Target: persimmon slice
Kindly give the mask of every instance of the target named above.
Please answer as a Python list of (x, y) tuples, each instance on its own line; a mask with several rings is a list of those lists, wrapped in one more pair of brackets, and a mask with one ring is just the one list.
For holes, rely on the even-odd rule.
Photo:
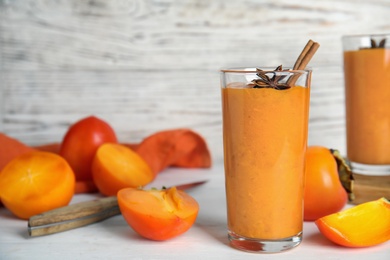
[(126, 146), (114, 143), (106, 143), (101, 145), (97, 151), (92, 164), (92, 174), (94, 182), (101, 193), (108, 196), (116, 195), (119, 190), (124, 188), (144, 186), (152, 181), (155, 177), (155, 175), (145, 161), (135, 152)]
[(67, 205), (73, 197), (75, 186), (75, 177), (73, 172), (68, 163), (61, 157), (53, 153), (37, 151), (33, 151), (14, 158), (11, 162), (6, 165), (0, 173), (0, 196), (3, 203), (13, 214), (22, 219), (27, 219), (32, 216), (49, 210)]
[(185, 192), (172, 187), (173, 188), (159, 190), (155, 189), (147, 190), (132, 188), (128, 188), (120, 190), (117, 195), (118, 199), (118, 203), (122, 214), (126, 221), (133, 230), (143, 237), (153, 240), (166, 240), (177, 236), (189, 230), (195, 221), (199, 210), (199, 206), (196, 200)]
[(336, 244), (347, 247), (364, 247), (373, 246), (390, 240), (390, 203), (385, 197), (377, 200), (364, 203), (342, 211), (321, 218), (315, 221), (315, 223), (323, 235)]

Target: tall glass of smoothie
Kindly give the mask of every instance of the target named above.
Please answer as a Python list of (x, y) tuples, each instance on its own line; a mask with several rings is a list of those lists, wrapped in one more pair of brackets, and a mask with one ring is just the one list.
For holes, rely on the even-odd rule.
[(270, 253), (279, 252), (293, 248), (300, 244), (302, 236), (303, 216), (304, 161), (307, 144), (311, 70), (283, 70), (280, 65), (276, 70), (265, 68), (261, 70), (256, 68), (234, 69), (221, 70), (221, 85), (223, 120), (223, 132), (225, 179), (227, 205), (228, 237), (232, 247), (246, 251)]
[(351, 163), (353, 172), (360, 174), (377, 175), (390, 175), (390, 35), (354, 35), (342, 37), (343, 47), (345, 86), (347, 156)]

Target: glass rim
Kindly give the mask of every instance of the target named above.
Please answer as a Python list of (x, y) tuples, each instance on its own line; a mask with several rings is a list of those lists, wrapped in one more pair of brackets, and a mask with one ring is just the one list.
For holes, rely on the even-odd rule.
[(258, 72), (257, 69), (262, 69), (264, 72), (269, 73), (287, 73), (285, 72), (294, 73), (302, 73), (300, 74), (307, 73), (312, 72), (312, 71), (311, 67), (307, 67), (306, 69), (300, 70), (295, 70), (290, 67), (286, 67), (281, 71), (275, 71), (275, 67), (236, 67), (238, 68), (234, 68), (220, 69), (220, 72), (225, 73), (243, 73), (241, 74), (250, 73), (256, 73)]
[(342, 39), (354, 38), (371, 37), (390, 37), (390, 33), (369, 33), (365, 34), (354, 34), (342, 35)]

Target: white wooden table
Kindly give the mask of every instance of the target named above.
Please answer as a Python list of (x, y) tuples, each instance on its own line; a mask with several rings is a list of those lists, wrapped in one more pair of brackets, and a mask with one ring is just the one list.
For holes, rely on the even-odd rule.
[[(199, 201), (201, 209), (196, 224), (185, 234), (169, 241), (155, 242), (142, 239), (129, 228), (121, 216), (82, 228), (45, 237), (29, 238), (27, 232), (27, 222), (16, 219), (4, 208), (0, 208), (0, 259), (184, 259), (242, 259), (246, 258), (281, 259), (390, 259), (390, 242), (376, 247), (361, 249), (348, 249), (335, 246), (322, 237), (313, 223), (304, 223), (304, 242), (295, 250), (275, 255), (259, 255), (242, 252), (229, 247), (226, 232), (226, 214), (222, 160), (223, 155), (222, 144), (221, 111), (218, 71), (221, 67), (291, 65), (309, 38), (321, 42), (321, 47), (310, 65), (313, 69), (309, 131), (309, 143), (336, 148), (345, 154), (344, 98), (341, 47), (341, 36), (347, 34), (389, 32), (389, 0), (364, 1), (346, 0), (296, 1), (250, 0), (241, 2), (230, 0), (168, 0), (160, 1), (126, 0), (121, 1), (91, 0), (15, 0), (0, 2), (0, 130), (31, 145), (60, 141), (70, 124), (83, 117), (94, 114), (109, 122), (117, 131), (119, 139), (124, 142), (138, 142), (150, 134), (160, 130), (187, 127), (203, 135), (210, 147), (215, 165), (211, 170), (169, 170), (159, 175), (157, 182), (166, 185), (206, 176), (211, 179), (208, 183), (189, 192)], [(72, 202), (94, 199), (94, 195), (77, 195)]]
[[(202, 170), (169, 169), (161, 173), (151, 186), (158, 187), (162, 185), (178, 184), (193, 180), (209, 179), (207, 183), (188, 191), (200, 203), (200, 211), (196, 223), (188, 232), (171, 240), (160, 242), (146, 240), (137, 235), (126, 223), (121, 214), (101, 222), (77, 229), (51, 235), (39, 237), (29, 237), (27, 231), (27, 221), (16, 219), (4, 208), (0, 209), (0, 260), (17, 259), (260, 259), (320, 259), (386, 260), (390, 259), (390, 241), (378, 246), (360, 249), (345, 248), (334, 245), (320, 234), (314, 223), (310, 222), (304, 223), (304, 238), (300, 246), (287, 252), (268, 255), (261, 255), (244, 252), (229, 247), (226, 229), (226, 214), (223, 169), (222, 164), (216, 164), (212, 169)], [(98, 195), (76, 195), (72, 203), (93, 199)]]

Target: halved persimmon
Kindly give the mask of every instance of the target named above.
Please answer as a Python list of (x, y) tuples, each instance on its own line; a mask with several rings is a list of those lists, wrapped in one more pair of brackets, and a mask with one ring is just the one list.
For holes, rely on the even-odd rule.
[(7, 164), (0, 173), (0, 197), (5, 207), (9, 209), (16, 216), (23, 219), (27, 219), (34, 215), (53, 209), (67, 205), (74, 195), (75, 183), (75, 176), (69, 164), (60, 156), (53, 153), (37, 151), (34, 151), (20, 155)]
[(116, 195), (119, 190), (124, 188), (144, 186), (152, 181), (155, 177), (155, 175), (145, 161), (135, 152), (126, 146), (114, 143), (107, 143), (100, 146), (97, 151), (92, 164), (92, 173), (93, 179), (99, 191), (103, 194), (109, 196)]
[(336, 244), (347, 247), (364, 247), (373, 246), (390, 240), (390, 203), (385, 197), (377, 200), (364, 203), (342, 211), (321, 218), (315, 221), (315, 223), (323, 235)]
[(119, 207), (122, 214), (126, 221), (133, 230), (143, 237), (153, 240), (166, 240), (177, 236), (189, 230), (196, 220), (199, 209), (199, 205), (195, 199), (183, 191), (175, 189), (176, 187), (159, 190), (155, 189), (147, 190), (132, 188), (128, 188), (120, 190), (117, 195)]

